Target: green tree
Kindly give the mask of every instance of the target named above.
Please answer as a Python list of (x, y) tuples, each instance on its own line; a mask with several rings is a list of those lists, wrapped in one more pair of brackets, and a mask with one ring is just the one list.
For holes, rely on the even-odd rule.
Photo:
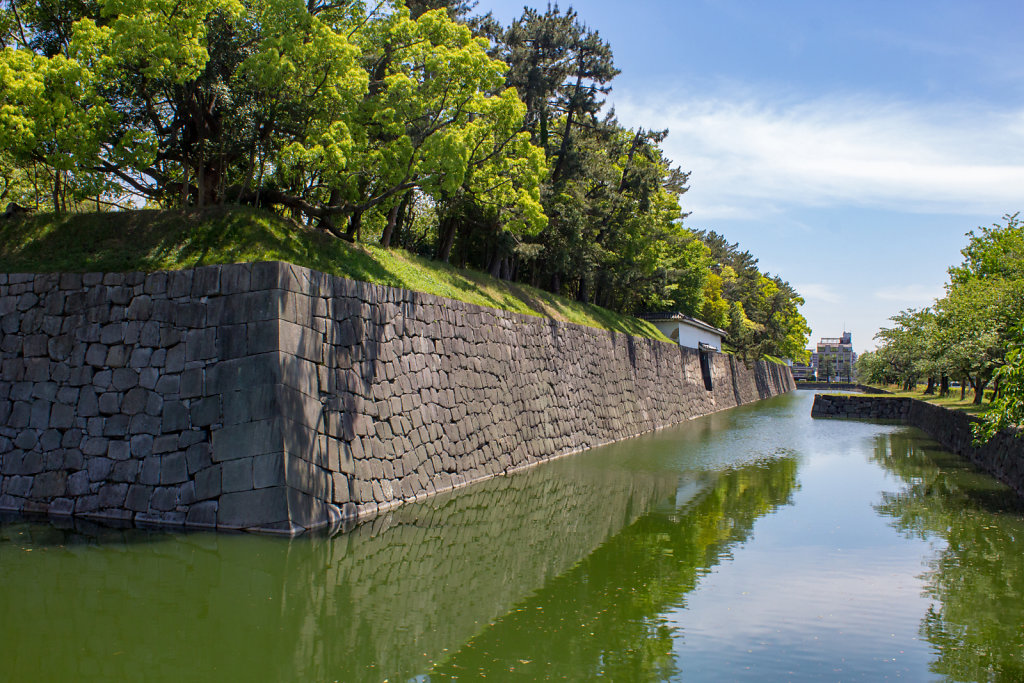
[(990, 409), (982, 415), (982, 423), (971, 424), (977, 441), (986, 442), (999, 432), (1006, 429), (1015, 429), (1018, 437), (1024, 438), (1024, 396), (1024, 348), (1017, 347), (1008, 351), (1005, 364), (994, 373), (1000, 388), (993, 400)]

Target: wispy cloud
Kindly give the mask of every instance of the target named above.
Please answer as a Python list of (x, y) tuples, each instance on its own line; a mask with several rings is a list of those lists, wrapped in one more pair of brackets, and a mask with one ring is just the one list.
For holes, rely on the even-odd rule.
[(829, 303), (838, 303), (842, 300), (840, 294), (830, 285), (818, 283), (805, 283), (793, 285), (796, 291), (808, 301), (814, 300)]
[(874, 294), (875, 298), (885, 301), (897, 302), (907, 306), (922, 305), (929, 305), (944, 294), (943, 289), (932, 285), (910, 284), (875, 290)]
[(670, 129), (664, 148), (675, 162), (693, 173), (685, 203), (700, 219), (754, 217), (771, 208), (857, 206), (926, 213), (1000, 214), (1024, 204), (1024, 110), (996, 112), (951, 106), (929, 107), (862, 96), (833, 96), (817, 99), (776, 101), (750, 93), (699, 98), (668, 94), (642, 98), (617, 96), (615, 106), (623, 123)]

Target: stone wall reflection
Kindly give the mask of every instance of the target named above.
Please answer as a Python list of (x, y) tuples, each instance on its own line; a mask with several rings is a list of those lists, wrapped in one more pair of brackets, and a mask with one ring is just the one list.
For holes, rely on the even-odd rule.
[[(152, 671), (151, 680), (222, 680), (216, 672), (229, 672), (238, 680), (332, 680), (355, 681), (406, 680), (428, 670), (555, 577), (563, 574), (656, 505), (672, 501), (679, 477), (582, 466), (572, 458), (508, 477), (497, 477), (454, 495), (439, 495), (422, 504), (405, 506), (341, 536), (291, 540), (203, 534), (176, 536), (68, 525), (65, 529), (18, 524), (1, 527), (0, 560), (8, 571), (5, 594), (12, 597), (0, 606), (0, 632), (13, 654), (5, 668), (20, 680), (59, 680), (67, 666), (42, 655), (37, 644), (73, 643), (78, 670), (86, 677), (126, 680), (139, 671)], [(47, 547), (33, 551), (76, 554), (76, 572), (61, 571), (59, 563), (29, 569), (32, 553), (17, 550), (18, 539)], [(82, 606), (54, 624), (45, 615), (69, 613), (59, 603), (70, 594), (81, 596)], [(147, 552), (124, 552), (137, 544), (148, 544)]]

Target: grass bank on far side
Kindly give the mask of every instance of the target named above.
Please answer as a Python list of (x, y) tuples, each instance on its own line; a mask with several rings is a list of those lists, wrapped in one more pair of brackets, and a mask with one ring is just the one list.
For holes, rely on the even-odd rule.
[(960, 399), (960, 387), (951, 387), (949, 396), (939, 398), (937, 393), (928, 395), (924, 394), (927, 385), (919, 384), (911, 391), (903, 391), (901, 385), (871, 385), (889, 391), (892, 396), (913, 398), (944, 407), (957, 410), (974, 415), (981, 415), (989, 409), (988, 399), (991, 392), (986, 392), (985, 400), (980, 406), (973, 403), (974, 393), (972, 389), (968, 389), (963, 400)]
[(265, 261), (284, 261), (346, 278), (433, 294), (474, 304), (666, 341), (666, 337), (648, 322), (591, 305), (583, 304), (528, 286), (506, 282), (475, 271), (459, 269), (396, 249), (384, 249), (371, 245), (353, 245), (316, 230), (300, 226), (268, 212), (238, 207), (220, 207), (198, 211), (141, 211), (64, 215), (41, 215), (0, 221), (0, 272), (106, 272), (176, 270), (205, 265)]

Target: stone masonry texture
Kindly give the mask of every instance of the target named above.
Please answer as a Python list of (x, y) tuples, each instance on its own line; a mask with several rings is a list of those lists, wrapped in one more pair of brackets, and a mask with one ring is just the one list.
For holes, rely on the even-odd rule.
[(476, 306), (435, 296), (348, 280), (284, 263), (270, 262), (152, 273), (0, 274), (0, 509), (153, 524), (292, 533), (356, 518), (534, 464), (794, 389), (787, 367), (763, 363), (746, 366), (728, 355), (711, 357), (713, 389), (704, 389), (698, 352), (677, 345)]
[(1000, 432), (990, 441), (980, 446), (974, 445), (971, 424), (979, 419), (971, 415), (907, 397), (892, 397), (841, 395), (815, 395), (811, 417), (897, 421), (921, 429), (948, 451), (964, 457), (1011, 488), (1020, 496), (1024, 497), (1024, 439), (1009, 431)]

